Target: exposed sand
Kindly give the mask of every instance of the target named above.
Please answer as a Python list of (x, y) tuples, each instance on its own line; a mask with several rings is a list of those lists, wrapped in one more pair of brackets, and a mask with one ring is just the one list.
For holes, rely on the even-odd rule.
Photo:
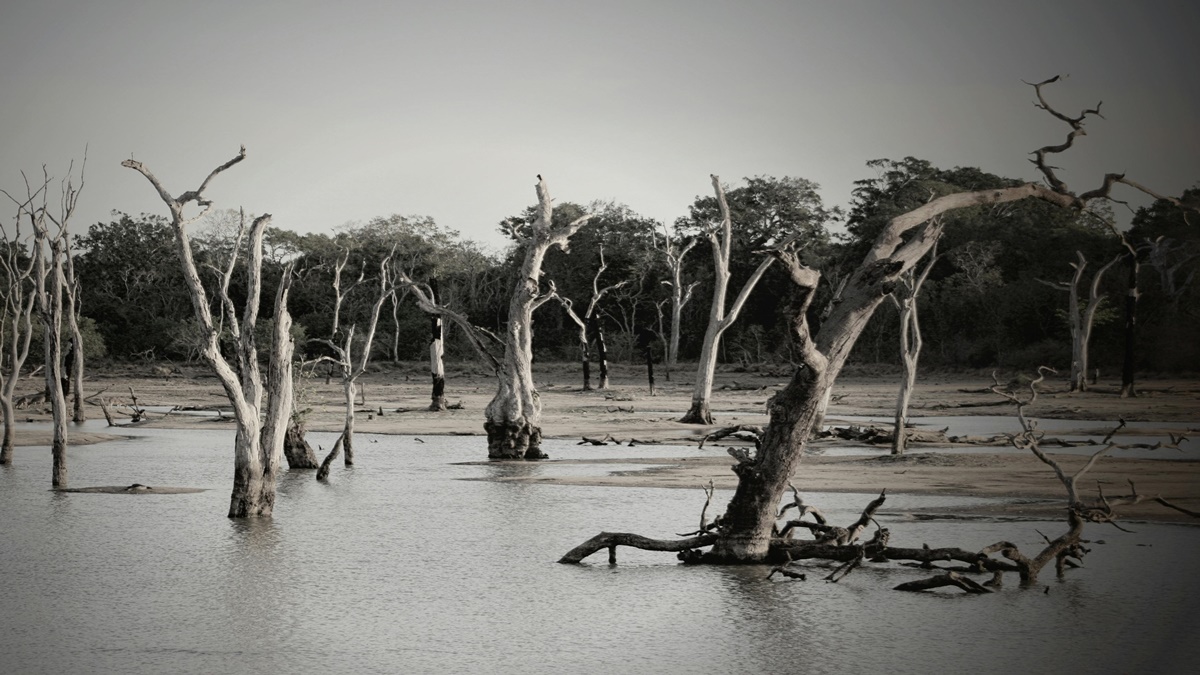
[[(1031, 456), (1016, 454), (923, 454), (919, 444), (905, 458), (807, 456), (795, 481), (802, 490), (899, 493), (1021, 497), (1035, 500), (989, 511), (1044, 516), (1061, 512), (1062, 489), (1048, 468)], [(546, 437), (578, 439), (583, 435), (690, 445), (710, 429), (675, 422), (688, 407), (693, 368), (685, 368), (669, 383), (659, 371), (657, 396), (649, 396), (642, 368), (614, 365), (611, 390), (582, 392), (577, 364), (538, 364), (534, 369), (543, 405), (542, 427)], [(425, 364), (382, 365), (364, 377), (366, 405), (360, 405), (355, 429), (360, 433), (435, 435), (444, 434), (482, 435), (483, 409), (495, 391), (494, 380), (475, 365), (451, 366), (447, 374), (448, 399), (463, 404), (463, 410), (428, 413), (429, 377)], [(1030, 414), (1053, 419), (1157, 421), (1155, 432), (1200, 434), (1200, 380), (1144, 380), (1139, 398), (1119, 399), (1116, 382), (1102, 381), (1088, 393), (1068, 394), (1062, 381), (1049, 382)], [(215, 379), (201, 367), (166, 370), (160, 367), (133, 366), (92, 376), (84, 386), (89, 396), (101, 390), (116, 403), (128, 403), (131, 386), (142, 406), (228, 406)], [(1188, 509), (1200, 510), (1200, 462), (1104, 457), (1080, 483), (1092, 495), (1098, 480), (1108, 494), (1128, 494), (1127, 477), (1135, 480), (1139, 493), (1162, 496)], [(612, 462), (647, 464), (647, 470), (613, 475), (521, 479), (566, 484), (697, 488), (711, 480), (722, 489), (736, 485), (728, 457), (630, 460), (630, 452), (613, 446), (613, 459), (594, 462), (555, 459), (563, 464)], [(929, 375), (919, 382), (910, 410), (914, 416), (1011, 415), (1013, 410), (988, 391), (989, 375)], [(763, 404), (789, 379), (786, 367), (773, 372), (719, 372), (712, 406), (718, 425), (767, 423)], [(841, 377), (828, 416), (891, 415), (898, 379), (894, 372), (873, 376), (859, 372)], [(306, 381), (300, 405), (313, 408), (307, 422), (311, 430), (335, 431), (341, 428), (342, 394), (338, 381), (326, 384), (323, 378)], [(174, 413), (151, 415), (150, 426), (180, 428), (230, 423), (199, 416)], [(1182, 515), (1154, 503), (1122, 508), (1123, 517), (1179, 521)], [(48, 432), (25, 432), (18, 439), (21, 444), (48, 444)], [(1066, 469), (1081, 465), (1083, 456), (1057, 454)], [(19, 411), (18, 419), (46, 420), (41, 409)], [(107, 439), (104, 434), (88, 434), (90, 442)], [(100, 418), (100, 409), (93, 407), (90, 415)], [(1167, 459), (1176, 451), (1159, 450)]]

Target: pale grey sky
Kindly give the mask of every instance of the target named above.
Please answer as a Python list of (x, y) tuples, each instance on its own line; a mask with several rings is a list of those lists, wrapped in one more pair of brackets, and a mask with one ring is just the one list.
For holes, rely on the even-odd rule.
[(209, 170), (248, 146), (248, 160), (215, 181), (207, 194), (220, 206), (274, 214), (277, 227), (316, 232), (390, 213), (421, 214), (488, 244), (500, 244), (495, 223), (534, 202), (534, 174), (543, 173), (558, 201), (615, 200), (668, 223), (708, 189), (710, 172), (732, 183), (747, 175), (795, 175), (819, 182), (827, 203), (845, 203), (870, 158), (916, 155), (942, 166), (966, 165), (1033, 180), (1028, 150), (1062, 139), (1066, 128), (1031, 106), (1032, 90), (1020, 81), (1070, 74), (1047, 94), (1068, 113), (1104, 99), (1104, 113), (1069, 158), (1055, 159), (1072, 187), (1091, 187), (1105, 171), (1120, 171), (1174, 194), (1200, 180), (1199, 2), (1008, 2), (740, 0), (437, 2), (161, 0), (8, 0), (0, 9), (0, 187), (19, 188), (20, 170), (38, 171), (45, 162), (57, 176), (89, 146), (87, 179), (77, 226), (107, 219), (110, 210), (164, 212), (146, 180), (118, 163), (130, 155), (146, 163), (175, 194), (196, 187)]

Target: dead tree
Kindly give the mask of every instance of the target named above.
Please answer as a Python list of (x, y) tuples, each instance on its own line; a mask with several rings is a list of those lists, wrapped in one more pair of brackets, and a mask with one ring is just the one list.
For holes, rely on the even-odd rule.
[(37, 297), (33, 290), (34, 255), (27, 255), (20, 227), (26, 203), (20, 201), (11, 239), (6, 228), (0, 225), (4, 238), (4, 250), (0, 258), (0, 271), (3, 275), (2, 297), (0, 307), (0, 350), (3, 362), (0, 372), (0, 409), (3, 415), (4, 430), (0, 450), (0, 465), (9, 465), (13, 462), (14, 446), (15, 414), (14, 401), (15, 389), (28, 356), (33, 334), (32, 314)]
[[(195, 318), (201, 333), (201, 357), (212, 368), (232, 406), (236, 422), (234, 483), (228, 515), (232, 517), (271, 516), (275, 501), (277, 475), (280, 469), (285, 431), (292, 413), (293, 397), (291, 370), (294, 345), (290, 335), (291, 317), (287, 309), (291, 272), (286, 271), (275, 299), (274, 327), (266, 392), (260, 370), (255, 335), (262, 285), (263, 235), (271, 215), (263, 215), (254, 219), (247, 235), (244, 217), (219, 290), (221, 308), (225, 316), (224, 327), (216, 322), (194, 258), (187, 226), (207, 213), (213, 204), (202, 193), (216, 176), (243, 160), (246, 155), (244, 145), (235, 157), (211, 171), (197, 189), (172, 196), (148, 168), (134, 159), (123, 160), (122, 166), (135, 170), (145, 177), (168, 208), (182, 271), (191, 296)], [(243, 268), (246, 278), (246, 301), (240, 320), (229, 291), (229, 282), (236, 268), (243, 238), (247, 243)], [(233, 344), (233, 363), (221, 351), (222, 328), (230, 333)], [(190, 202), (202, 208), (200, 215), (189, 218), (183, 212)]]
[[(1196, 518), (1200, 515), (1158, 497), (1139, 494), (1131, 482), (1131, 495), (1106, 496), (1098, 486), (1098, 498), (1090, 504), (1081, 497), (1077, 481), (1116, 445), (1109, 444), (1093, 454), (1079, 470), (1069, 477), (1058, 463), (1040, 448), (1042, 434), (1023, 412), (1037, 398), (1039, 385), (1050, 368), (1041, 368), (1026, 392), (1003, 389), (997, 380), (992, 391), (1014, 403), (1022, 431), (1010, 438), (1015, 448), (1028, 450), (1053, 470), (1066, 492), (1068, 531), (1053, 540), (1043, 535), (1045, 546), (1032, 556), (1025, 555), (1012, 542), (1000, 541), (978, 550), (949, 547), (900, 547), (891, 545), (891, 532), (877, 523), (875, 515), (886, 499), (886, 490), (868, 504), (855, 521), (845, 526), (832, 525), (820, 510), (804, 502), (794, 485), (792, 500), (773, 515), (772, 544), (765, 562), (780, 563), (766, 578), (778, 573), (789, 578), (804, 580), (807, 576), (789, 569), (791, 563), (809, 558), (843, 563), (824, 579), (835, 583), (866, 563), (908, 562), (943, 573), (931, 578), (899, 584), (894, 590), (919, 591), (951, 585), (970, 593), (987, 593), (1001, 586), (1004, 573), (1016, 573), (1024, 585), (1034, 584), (1045, 567), (1053, 562), (1060, 577), (1068, 567), (1075, 566), (1088, 551), (1081, 536), (1086, 523), (1109, 523), (1119, 528), (1115, 507), (1151, 500)], [(621, 545), (659, 551), (676, 551), (685, 563), (711, 562), (712, 558), (695, 550), (701, 547), (718, 544), (727, 526), (723, 516), (709, 524), (705, 516), (712, 494), (710, 483), (698, 530), (681, 540), (655, 540), (624, 533), (602, 533), (568, 552), (559, 562), (577, 564), (591, 554), (608, 548), (610, 565), (616, 563), (616, 548)], [(708, 435), (706, 441), (740, 433), (741, 428), (734, 427)], [(744, 449), (729, 448), (730, 454), (741, 461), (752, 461)], [(966, 574), (991, 574), (991, 579), (981, 585)], [(869, 541), (857, 543), (872, 523), (877, 529)], [(760, 430), (745, 428), (761, 451)], [(813, 539), (796, 539), (795, 532), (809, 530)], [(955, 562), (963, 564), (955, 568), (938, 567), (937, 562)], [(777, 525), (795, 507), (797, 514), (781, 526)]]
[(86, 422), (84, 406), (83, 384), (85, 363), (84, 344), (80, 326), (81, 308), (81, 294), (80, 283), (75, 273), (73, 252), (69, 242), (64, 242), (64, 262), (65, 282), (64, 293), (65, 303), (64, 310), (70, 335), (71, 348), (68, 352), (70, 362), (66, 365), (70, 382), (72, 421), (76, 423)]
[[(393, 285), (405, 288), (412, 293), (419, 308), (432, 316), (449, 320), (460, 327), (467, 339), (482, 361), (499, 377), (502, 362), (492, 352), (488, 345), (497, 344), (501, 341), (487, 330), (472, 324), (468, 317), (442, 304), (432, 284), (417, 284), (402, 269), (393, 272)], [(437, 373), (435, 369), (435, 380), (434, 397), (438, 395), (436, 384)], [(429, 410), (433, 410), (437, 402), (436, 397)], [(442, 327), (440, 319), (437, 326)], [(444, 403), (444, 388), (442, 392)], [(440, 363), (440, 352), (438, 358)]]
[(681, 247), (673, 241), (669, 230), (664, 223), (663, 245), (659, 250), (663, 253), (671, 278), (662, 282), (671, 288), (671, 325), (666, 362), (668, 373), (677, 365), (682, 311), (692, 298), (693, 292), (700, 281), (694, 281), (684, 286), (682, 278), (683, 265), (685, 257), (700, 241), (694, 237)]
[[(445, 393), (444, 342), (444, 328), (441, 314), (435, 312), (429, 314), (431, 330), (429, 353), (430, 353), (430, 370), (432, 382), (431, 401), (429, 410), (435, 412), (444, 412), (447, 408)], [(435, 307), (438, 303), (438, 279), (432, 278), (429, 287), (431, 303)]]
[(918, 310), (918, 297), (921, 289), (930, 272), (939, 258), (936, 240), (929, 254), (929, 261), (918, 275), (913, 267), (902, 275), (894, 291), (889, 296), (899, 311), (900, 352), (904, 367), (904, 373), (897, 398), (891, 454), (898, 455), (904, 454), (907, 441), (907, 412), (915, 382), (919, 358), (923, 343), (920, 328)]
[[(709, 552), (688, 554), (695, 561), (727, 563), (763, 562), (774, 552), (783, 553), (775, 533), (778, 504), (799, 464), (824, 399), (872, 314), (904, 273), (913, 267), (932, 247), (938, 232), (937, 217), (962, 208), (1006, 203), (1026, 199), (1038, 199), (1063, 208), (1082, 210), (1093, 200), (1107, 199), (1116, 184), (1123, 184), (1190, 209), (1200, 210), (1200, 204), (1167, 198), (1119, 174), (1106, 174), (1101, 187), (1078, 194), (1071, 191), (1046, 162), (1046, 155), (1067, 151), (1082, 132), (1085, 118), (1098, 114), (1098, 109), (1086, 110), (1073, 118), (1058, 112), (1045, 100), (1042, 89), (1058, 77), (1033, 85), (1038, 101), (1037, 106), (1072, 127), (1065, 142), (1036, 149), (1033, 161), (1046, 183), (1029, 183), (1008, 187), (943, 195), (889, 220), (866, 255), (848, 279), (839, 302), (814, 336), (810, 332), (806, 316), (820, 277), (819, 272), (802, 264), (794, 253), (784, 250), (774, 252), (798, 291), (791, 309), (791, 334), (799, 363), (790, 383), (768, 401), (769, 422), (760, 447), (755, 453), (744, 452), (733, 469), (739, 481), (716, 532), (698, 537), (706, 542), (674, 542), (689, 550), (712, 544)], [(969, 552), (970, 560), (979, 559), (979, 552)], [(860, 555), (840, 551), (837, 555)]]
[(690, 409), (679, 421), (684, 423), (713, 424), (710, 408), (710, 402), (720, 341), (723, 334), (736, 320), (750, 294), (776, 258), (767, 255), (747, 280), (731, 306), (726, 309), (726, 299), (730, 277), (730, 262), (732, 242), (732, 227), (731, 216), (725, 193), (717, 175), (712, 175), (711, 180), (721, 214), (721, 222), (708, 232), (712, 250), (714, 269), (714, 287), (708, 322), (700, 356)]
[(22, 200), (5, 193), (18, 207), (18, 219), (28, 219), (34, 240), (30, 251), (33, 264), (34, 299), (43, 330), (44, 370), (46, 385), (46, 396), (51, 405), (53, 418), (52, 461), (52, 487), (65, 488), (69, 485), (66, 452), (68, 446), (67, 411), (62, 373), (62, 325), (66, 279), (64, 268), (64, 256), (69, 243), (67, 229), (76, 208), (79, 195), (83, 186), (82, 167), (78, 187), (74, 182), (73, 162), (62, 185), (58, 210), (50, 208), (48, 201), (49, 187), (52, 181), (44, 166), (41, 184), (35, 189), (26, 177), (26, 194)]
[[(344, 451), (344, 466), (353, 466), (353, 439), (355, 420), (355, 400), (358, 393), (357, 379), (365, 372), (370, 360), (371, 352), (380, 314), (383, 305), (393, 293), (388, 269), (394, 250), (380, 262), (378, 295), (370, 310), (367, 329), (357, 362), (353, 351), (356, 326), (352, 325), (344, 331), (341, 345), (331, 339), (313, 340), (329, 347), (334, 353), (334, 357), (325, 356), (316, 360), (336, 364), (341, 371), (345, 405), (344, 426), (341, 436), (341, 447)], [(340, 275), (335, 275), (334, 285), (335, 293), (335, 317), (339, 312), (346, 295), (342, 291), (338, 282)], [(338, 269), (345, 264), (344, 258)], [(336, 446), (331, 456), (338, 451)], [(327, 459), (325, 465), (332, 460)]]
[(1079, 288), (1087, 263), (1082, 251), (1076, 251), (1077, 261), (1069, 264), (1075, 269), (1071, 282), (1051, 282), (1039, 279), (1045, 285), (1067, 292), (1069, 297), (1067, 315), (1072, 344), (1072, 357), (1069, 381), (1070, 391), (1086, 391), (1089, 360), (1089, 343), (1096, 313), (1103, 299), (1099, 293), (1099, 287), (1105, 273), (1124, 256), (1118, 255), (1098, 270), (1093, 277), (1089, 286), (1088, 298), (1081, 309), (1080, 305)]
[(498, 391), (485, 410), (485, 429), (488, 436), (488, 455), (490, 459), (541, 459), (547, 457), (540, 449), (541, 434), (540, 421), (541, 403), (531, 374), (533, 311), (554, 297), (554, 292), (542, 293), (539, 287), (542, 263), (546, 252), (553, 247), (566, 248), (570, 237), (592, 217), (588, 213), (563, 226), (553, 227), (553, 205), (545, 182), (540, 177), (536, 186), (538, 205), (528, 238), (525, 242), (525, 255), (510, 300), (504, 339), (505, 350), (499, 371)]
[(598, 303), (608, 292), (621, 288), (628, 282), (625, 280), (600, 288), (598, 284), (600, 277), (607, 268), (602, 244), (599, 248), (600, 265), (593, 278), (592, 291), (585, 313), (581, 318), (573, 308), (573, 301), (560, 295), (556, 296), (569, 317), (578, 327), (584, 391), (592, 391), (590, 365), (590, 344), (593, 336), (597, 344), (597, 354), (599, 370), (599, 390), (607, 390), (609, 386), (608, 376), (607, 357), (602, 330), (596, 311)]

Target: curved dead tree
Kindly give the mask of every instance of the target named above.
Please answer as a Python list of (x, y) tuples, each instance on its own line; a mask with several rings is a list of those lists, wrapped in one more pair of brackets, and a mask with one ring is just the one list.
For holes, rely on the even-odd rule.
[(540, 423), (541, 403), (532, 377), (532, 334), (534, 310), (555, 297), (554, 290), (543, 294), (538, 286), (545, 253), (552, 247), (567, 248), (569, 238), (592, 217), (586, 214), (565, 225), (553, 227), (553, 205), (545, 181), (539, 177), (537, 185), (538, 208), (525, 247), (525, 255), (511, 296), (504, 338), (505, 349), (498, 373), (498, 391), (485, 410), (485, 428), (488, 438), (488, 455), (490, 459), (541, 459), (547, 456), (540, 450), (541, 432)]
[[(1084, 119), (1098, 113), (1098, 109), (1086, 110), (1073, 118), (1058, 112), (1045, 101), (1043, 87), (1057, 81), (1057, 77), (1033, 85), (1038, 99), (1037, 106), (1072, 127), (1065, 142), (1036, 149), (1033, 161), (1047, 183), (1028, 183), (1012, 187), (948, 194), (889, 220), (858, 267), (849, 275), (839, 301), (813, 336), (805, 316), (817, 288), (820, 272), (804, 265), (790, 250), (772, 253), (785, 269), (797, 293), (790, 311), (790, 333), (800, 362), (789, 384), (768, 401), (769, 422), (756, 453), (744, 452), (733, 469), (739, 482), (716, 531), (707, 535), (712, 546), (708, 551), (687, 554), (694, 560), (715, 563), (753, 563), (782, 558), (786, 551), (796, 560), (805, 553), (777, 535), (777, 509), (789, 481), (796, 472), (826, 396), (871, 316), (902, 276), (929, 252), (938, 237), (937, 217), (958, 209), (1034, 199), (1075, 210), (1085, 209), (1092, 200), (1107, 199), (1114, 185), (1126, 184), (1157, 198), (1161, 196), (1120, 174), (1106, 174), (1101, 187), (1082, 193), (1073, 193), (1046, 162), (1046, 155), (1067, 151), (1082, 132)], [(986, 562), (979, 551), (944, 555), (997, 569), (1018, 571), (1017, 562), (1010, 560)], [(1170, 200), (1177, 205), (1200, 211), (1200, 204)], [(918, 552), (904, 559), (936, 559)], [(854, 552), (839, 549), (837, 556), (857, 556)], [(575, 562), (570, 555), (564, 562)]]
[[(1083, 466), (1070, 475), (1039, 446), (1044, 434), (1025, 415), (1025, 409), (1038, 398), (1038, 386), (1052, 369), (1042, 367), (1026, 391), (1010, 392), (997, 381), (991, 389), (1014, 404), (1022, 431), (1010, 437), (1014, 447), (1030, 451), (1053, 471), (1066, 492), (1068, 530), (1054, 540), (1044, 536), (1045, 546), (1032, 555), (1026, 555), (1012, 542), (1000, 541), (977, 550), (948, 547), (900, 547), (891, 545), (891, 531), (878, 525), (874, 515), (886, 501), (886, 491), (867, 504), (856, 520), (844, 526), (833, 525), (818, 508), (804, 503), (798, 489), (791, 485), (793, 499), (773, 515), (772, 540), (768, 555), (758, 562), (780, 563), (766, 578), (777, 573), (801, 580), (807, 578), (790, 567), (794, 562), (811, 559), (841, 562), (824, 580), (837, 582), (857, 568), (870, 563), (904, 562), (943, 572), (930, 578), (900, 584), (895, 590), (918, 591), (952, 585), (969, 593), (986, 593), (1002, 585), (1003, 573), (1015, 573), (1024, 585), (1036, 582), (1041, 572), (1051, 563), (1060, 577), (1068, 567), (1076, 567), (1088, 552), (1081, 534), (1086, 523), (1109, 523), (1119, 528), (1115, 507), (1150, 500), (1197, 518), (1199, 514), (1173, 504), (1159, 496), (1139, 495), (1132, 482), (1130, 495), (1106, 496), (1098, 486), (1096, 499), (1090, 502), (1081, 498), (1078, 480), (1116, 445), (1111, 443), (1092, 454)], [(628, 533), (601, 533), (565, 554), (559, 563), (578, 563), (596, 552), (607, 549), (610, 564), (616, 562), (616, 547), (627, 546), (656, 551), (675, 551), (684, 563), (713, 562), (710, 556), (698, 549), (719, 543), (727, 524), (721, 516), (710, 524), (705, 516), (712, 494), (711, 485), (705, 491), (708, 497), (702, 511), (699, 529), (681, 540), (655, 540)], [(760, 438), (753, 427), (730, 427), (704, 437), (708, 441), (748, 432), (761, 451)], [(745, 449), (730, 448), (730, 454), (741, 461), (751, 461)], [(872, 524), (876, 527), (871, 539), (858, 542)], [(968, 574), (991, 575), (989, 580), (980, 584)], [(807, 529), (812, 539), (797, 539), (794, 534)], [(938, 567), (934, 563), (958, 563), (957, 568)], [(792, 508), (796, 510), (794, 518), (784, 520)]]
[[(220, 305), (224, 315), (224, 325), (215, 321), (208, 296), (195, 263), (187, 227), (209, 211), (213, 203), (203, 197), (203, 192), (216, 176), (243, 160), (246, 155), (244, 145), (235, 157), (211, 171), (198, 188), (173, 196), (147, 167), (134, 159), (124, 160), (121, 165), (141, 173), (154, 188), (169, 211), (181, 267), (191, 296), (195, 318), (202, 334), (201, 357), (214, 371), (233, 407), (236, 422), (234, 483), (228, 515), (232, 517), (268, 516), (272, 514), (276, 493), (276, 480), (282, 458), (284, 437), (292, 412), (293, 396), (291, 370), (294, 345), (290, 335), (291, 317), (286, 307), (291, 271), (287, 270), (276, 297), (268, 382), (265, 392), (255, 337), (262, 285), (263, 236), (271, 215), (255, 217), (247, 232), (244, 216), (219, 291)], [(246, 300), (240, 319), (229, 293), (229, 282), (239, 261), (243, 238), (246, 242), (243, 270), (246, 276)], [(232, 362), (221, 350), (222, 329), (231, 333), (233, 344)], [(192, 202), (202, 209), (199, 215), (186, 218), (184, 210)]]

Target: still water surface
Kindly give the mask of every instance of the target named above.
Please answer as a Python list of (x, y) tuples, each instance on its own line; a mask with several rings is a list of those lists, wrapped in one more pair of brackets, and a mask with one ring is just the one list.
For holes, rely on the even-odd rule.
[[(553, 463), (462, 465), (485, 454), (478, 438), (359, 436), (354, 469), (335, 468), (329, 484), (318, 484), (310, 471), (284, 476), (274, 519), (241, 523), (225, 519), (232, 466), (229, 431), (132, 430), (130, 439), (70, 450), (72, 486), (146, 484), (211, 488), (204, 493), (176, 495), (105, 495), (49, 492), (49, 450), (19, 447), (14, 466), (0, 469), (0, 673), (446, 672), (581, 673), (643, 672), (772, 673), (930, 672), (1190, 672), (1200, 657), (1195, 605), (1200, 596), (1200, 529), (1138, 524), (1135, 535), (1094, 528), (1090, 536), (1103, 539), (1082, 569), (1060, 582), (1050, 572), (1036, 589), (1020, 590), (1013, 576), (1002, 593), (979, 598), (952, 593), (904, 594), (888, 589), (923, 573), (905, 569), (860, 569), (839, 584), (822, 583), (819, 569), (807, 581), (765, 582), (766, 568), (680, 568), (671, 555), (622, 550), (620, 565), (610, 568), (602, 554), (583, 567), (554, 563), (564, 552), (602, 529), (665, 537), (694, 528), (704, 496), (697, 491), (533, 485), (485, 479), (559, 471)], [(1030, 549), (1058, 524), (1003, 521), (913, 521), (902, 510), (931, 504), (930, 498), (891, 499), (883, 519), (897, 544), (983, 546), (1004, 538)], [(861, 495), (807, 495), (836, 521), (851, 521), (868, 498)], [(612, 448), (587, 448), (550, 440), (547, 449), (555, 457), (615, 456)], [(621, 448), (622, 455), (681, 454), (678, 448)], [(333, 436), (314, 434), (328, 448)]]

